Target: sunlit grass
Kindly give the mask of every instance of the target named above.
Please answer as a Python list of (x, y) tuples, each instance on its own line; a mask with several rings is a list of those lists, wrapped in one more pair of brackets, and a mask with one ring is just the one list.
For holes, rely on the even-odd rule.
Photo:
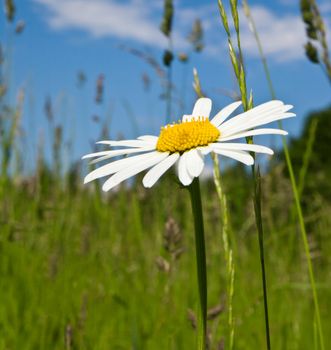
[[(193, 227), (192, 222), (183, 219), (191, 214), (187, 190), (179, 190), (160, 199), (159, 193), (166, 190), (166, 182), (148, 193), (139, 186), (129, 191), (124, 189), (107, 200), (101, 199), (99, 195), (79, 188), (68, 196), (55, 182), (41, 196), (37, 204), (32, 180), (19, 186), (8, 183), (6, 193), (1, 199), (1, 277), (0, 293), (3, 307), (0, 314), (2, 348), (39, 349), (64, 347), (65, 341), (70, 342), (72, 348), (119, 348), (142, 347), (146, 349), (189, 349), (195, 347), (195, 332), (188, 318), (188, 310), (196, 310), (196, 287)], [(302, 252), (299, 245), (291, 252), (288, 242), (295, 226), (289, 225), (290, 215), (286, 197), (278, 195), (289, 182), (271, 174), (264, 180), (275, 182), (267, 193), (273, 209), (263, 214), (273, 220), (273, 227), (267, 225), (266, 247), (269, 253), (266, 257), (269, 274), (269, 305), (271, 314), (274, 349), (313, 349), (313, 331), (311, 323), (314, 313)], [(237, 249), (234, 258), (236, 269), (235, 292), (232, 303), (235, 320), (235, 344), (238, 349), (263, 348), (264, 338), (260, 282), (256, 275), (258, 268), (257, 249), (254, 224), (251, 220), (252, 208), (246, 194), (239, 202), (235, 198), (241, 195), (246, 181), (233, 183), (233, 174), (224, 177), (233, 218), (229, 227), (236, 235)], [(209, 298), (209, 308), (222, 304), (223, 311), (208, 322), (212, 347), (216, 349), (220, 341), (228, 341), (227, 303), (225, 297), (228, 282), (224, 260), (224, 249), (219, 220), (218, 201), (211, 184), (203, 186), (203, 199), (206, 204), (205, 212)], [(183, 236), (181, 244), (185, 251), (174, 261), (163, 247), (163, 234), (169, 211), (173, 215)], [(327, 311), (330, 307), (329, 265), (323, 264), (321, 258), (316, 257), (318, 288), (323, 308), (322, 317), (327, 331), (331, 326)], [(330, 238), (327, 233), (331, 223), (326, 208), (320, 214), (314, 234), (323, 240), (323, 253), (330, 251)], [(156, 260), (161, 256), (171, 265), (170, 273), (157, 265)]]

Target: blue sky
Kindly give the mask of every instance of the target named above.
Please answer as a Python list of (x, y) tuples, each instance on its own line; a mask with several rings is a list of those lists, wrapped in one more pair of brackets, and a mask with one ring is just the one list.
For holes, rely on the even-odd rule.
[[(14, 35), (14, 26), (6, 24), (2, 15), (0, 29), (3, 34), (1, 41), (6, 43), (8, 60), (10, 64), (8, 72), (11, 85), (10, 98), (14, 101), (19, 88), (25, 88), (25, 105), (22, 125), (26, 135), (27, 159), (34, 157), (40, 134), (48, 143), (50, 138), (44, 111), (44, 103), (47, 96), (51, 97), (56, 124), (65, 125), (65, 140), (74, 140), (71, 160), (91, 150), (91, 143), (100, 137), (100, 123), (95, 122), (93, 115), (108, 123), (111, 137), (115, 138), (121, 135), (132, 137), (148, 133), (157, 134), (165, 119), (165, 103), (160, 98), (162, 91), (160, 80), (151, 67), (140, 59), (119, 48), (123, 45), (146, 52), (161, 62), (162, 52), (168, 44), (158, 29), (162, 16), (163, 1), (131, 0), (28, 0), (16, 2), (17, 9), (16, 20), (24, 20), (27, 26), (22, 34)], [(304, 27), (301, 21), (297, 0), (251, 1), (250, 5), (265, 49), (278, 98), (294, 105), (298, 118), (285, 122), (285, 126), (293, 136), (300, 132), (305, 115), (312, 110), (322, 108), (330, 103), (330, 86), (319, 67), (311, 64), (304, 56), (303, 45), (305, 41)], [(197, 67), (204, 90), (214, 100), (214, 112), (232, 100), (223, 93), (236, 89), (227, 51), (225, 35), (218, 16), (217, 1), (177, 0), (175, 4), (174, 37), (175, 51), (190, 53), (190, 61), (185, 67), (176, 60), (174, 67), (175, 99), (185, 97), (185, 112), (190, 113), (194, 100), (192, 85), (192, 68)], [(267, 101), (270, 97), (255, 43), (243, 15), (241, 19), (242, 40), (248, 76), (248, 87), (253, 90), (255, 104)], [(201, 54), (192, 53), (186, 38), (196, 18), (200, 18), (204, 27), (206, 47)], [(104, 75), (104, 98), (101, 104), (95, 104), (96, 79), (100, 74)], [(319, 3), (329, 31), (331, 27), (331, 2), (320, 0)], [(87, 79), (83, 86), (77, 87), (77, 71), (83, 71)], [(183, 111), (174, 101), (172, 120), (179, 119)], [(145, 91), (142, 79), (144, 73), (151, 79), (150, 89)], [(132, 116), (138, 123), (138, 130), (131, 120)]]

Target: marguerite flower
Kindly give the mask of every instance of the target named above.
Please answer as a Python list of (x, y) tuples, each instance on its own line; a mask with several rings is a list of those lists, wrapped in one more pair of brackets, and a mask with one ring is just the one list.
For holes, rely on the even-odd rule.
[(171, 124), (161, 128), (159, 136), (146, 135), (134, 140), (112, 141), (99, 141), (98, 143), (120, 148), (85, 155), (83, 158), (97, 158), (91, 162), (94, 163), (119, 156), (131, 155), (122, 159), (113, 161), (94, 170), (85, 177), (84, 183), (103, 177), (110, 176), (103, 185), (102, 190), (107, 191), (118, 185), (125, 180), (143, 171), (149, 169), (143, 179), (143, 185), (148, 188), (152, 187), (163, 174), (174, 165), (178, 165), (178, 178), (184, 186), (190, 185), (195, 177), (200, 175), (204, 167), (204, 156), (211, 152), (234, 159), (247, 165), (253, 165), (254, 159), (249, 152), (273, 154), (271, 149), (264, 146), (242, 142), (227, 142), (249, 136), (273, 134), (287, 135), (286, 131), (280, 129), (262, 128), (258, 129), (254, 128), (279, 120), (295, 116), (293, 113), (286, 113), (294, 106), (286, 105), (281, 101), (274, 100), (260, 105), (246, 112), (240, 114), (226, 121), (229, 116), (240, 106), (242, 102), (234, 102), (222, 109), (213, 119), (209, 120), (212, 102), (209, 98), (199, 98), (195, 104), (192, 115), (184, 115), (181, 122)]

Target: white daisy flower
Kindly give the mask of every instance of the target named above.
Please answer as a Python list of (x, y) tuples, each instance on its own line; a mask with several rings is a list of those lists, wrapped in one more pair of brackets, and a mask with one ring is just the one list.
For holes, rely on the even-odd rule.
[(107, 191), (118, 185), (125, 180), (139, 173), (149, 169), (143, 179), (143, 185), (148, 188), (152, 187), (157, 181), (168, 169), (177, 164), (179, 181), (185, 186), (190, 185), (195, 177), (199, 176), (202, 172), (204, 167), (204, 156), (211, 152), (234, 159), (247, 165), (253, 165), (254, 159), (249, 152), (264, 153), (272, 155), (273, 151), (269, 147), (241, 142), (227, 142), (250, 136), (275, 134), (287, 135), (286, 131), (280, 129), (262, 128), (255, 128), (275, 121), (296, 116), (292, 113), (287, 113), (293, 106), (285, 104), (281, 101), (275, 100), (267, 102), (227, 120), (230, 115), (240, 106), (242, 102), (234, 102), (224, 108), (213, 118), (209, 120), (212, 102), (209, 98), (201, 98), (196, 101), (192, 115), (184, 115), (181, 122), (176, 123), (162, 127), (159, 136), (146, 135), (134, 140), (112, 141), (99, 141), (98, 143), (120, 148), (85, 155), (83, 159), (97, 157), (91, 163), (95, 163), (118, 156), (130, 156), (122, 159), (113, 161), (94, 170), (85, 177), (84, 184), (99, 178), (110, 176), (103, 185), (102, 190)]

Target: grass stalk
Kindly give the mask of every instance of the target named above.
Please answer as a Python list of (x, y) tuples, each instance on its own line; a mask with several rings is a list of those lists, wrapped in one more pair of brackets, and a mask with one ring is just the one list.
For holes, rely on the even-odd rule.
[(317, 127), (318, 123), (318, 119), (314, 118), (316, 119), (313, 119), (311, 125), (309, 129), (309, 133), (308, 137), (307, 144), (303, 158), (303, 161), (301, 169), (300, 167), (298, 186), (299, 197), (301, 198), (304, 189), (306, 176), (311, 158), (312, 156), (313, 147), (315, 142), (316, 136)]
[(212, 154), (213, 166), (214, 182), (221, 207), (222, 229), (222, 237), (224, 248), (226, 264), (227, 278), (227, 286), (228, 308), (228, 335), (229, 339), (228, 344), (229, 344), (228, 349), (231, 350), (234, 348), (234, 344), (235, 324), (233, 314), (233, 301), (234, 289), (235, 269), (233, 259), (233, 251), (230, 246), (229, 227), (229, 216), (226, 196), (222, 188), (221, 178), (219, 164), (218, 156), (216, 154)]
[[(319, 305), (318, 297), (312, 264), (312, 260), (310, 252), (306, 229), (300, 199), (300, 191), (297, 185), (287, 143), (285, 138), (283, 135), (282, 140), (286, 162), (290, 177), (291, 184), (295, 202), (299, 223), (300, 230), (303, 242), (308, 268), (309, 277), (312, 290), (318, 331), (321, 349), (325, 349)], [(271, 77), (267, 62), (259, 36), (252, 16), (250, 10), (247, 0), (243, 0), (244, 11), (250, 23), (252, 31), (257, 43), (259, 52), (262, 62), (272, 99), (276, 99), (276, 94), (273, 86)], [(278, 124), (280, 128), (282, 128), (282, 124), (280, 120)]]
[(163, 59), (163, 63), (167, 69), (166, 94), (166, 124), (169, 124), (171, 120), (172, 104), (172, 65), (174, 57), (173, 54), (172, 31), (172, 27), (174, 12), (173, 0), (164, 0), (164, 10), (162, 22), (160, 26), (161, 32), (167, 37), (168, 41), (168, 49), (164, 51)]
[[(237, 45), (239, 53), (239, 59), (235, 53), (231, 34), (229, 30), (227, 16), (222, 0), (218, 0), (220, 15), (224, 28), (227, 34), (228, 40), (230, 57), (237, 80), (241, 95), (244, 111), (253, 108), (253, 100), (251, 94), (248, 100), (247, 95), (247, 89), (244, 65), (243, 56), (240, 40), (240, 30), (238, 8), (237, 0), (230, 0), (232, 18), (234, 23), (237, 41)], [(267, 294), (267, 287), (264, 254), (264, 248), (263, 239), (264, 233), (262, 221), (261, 205), (260, 181), (255, 170), (255, 165), (253, 165), (252, 170), (254, 185), (254, 206), (255, 220), (258, 233), (259, 249), (261, 267), (264, 308), (265, 323), (266, 341), (267, 349), (270, 350), (271, 348), (268, 305)], [(247, 143), (253, 143), (253, 137), (246, 138)]]
[[(8, 128), (8, 132), (4, 133), (2, 136), (1, 144), (2, 152), (1, 175), (3, 177), (7, 177), (8, 175), (10, 164), (12, 158), (12, 154), (14, 149), (16, 135), (18, 130), (23, 108), (24, 100), (24, 92), (20, 90), (18, 104), (13, 112), (9, 115), (11, 122), (10, 126)], [(4, 118), (1, 115), (0, 118)]]
[[(172, 84), (173, 86), (172, 79), (172, 64), (170, 63), (167, 68), (167, 80), (166, 99), (166, 124), (168, 124), (171, 122), (172, 116), (171, 118), (172, 112)], [(172, 52), (172, 47), (171, 40), (170, 38), (170, 42), (169, 46), (171, 50), (170, 52)]]
[(198, 331), (198, 350), (206, 350), (207, 321), (207, 283), (206, 260), (205, 246), (204, 229), (202, 207), (199, 179), (195, 178), (189, 188), (193, 215), (194, 219), (195, 237), (196, 254), (197, 272), (199, 295)]

